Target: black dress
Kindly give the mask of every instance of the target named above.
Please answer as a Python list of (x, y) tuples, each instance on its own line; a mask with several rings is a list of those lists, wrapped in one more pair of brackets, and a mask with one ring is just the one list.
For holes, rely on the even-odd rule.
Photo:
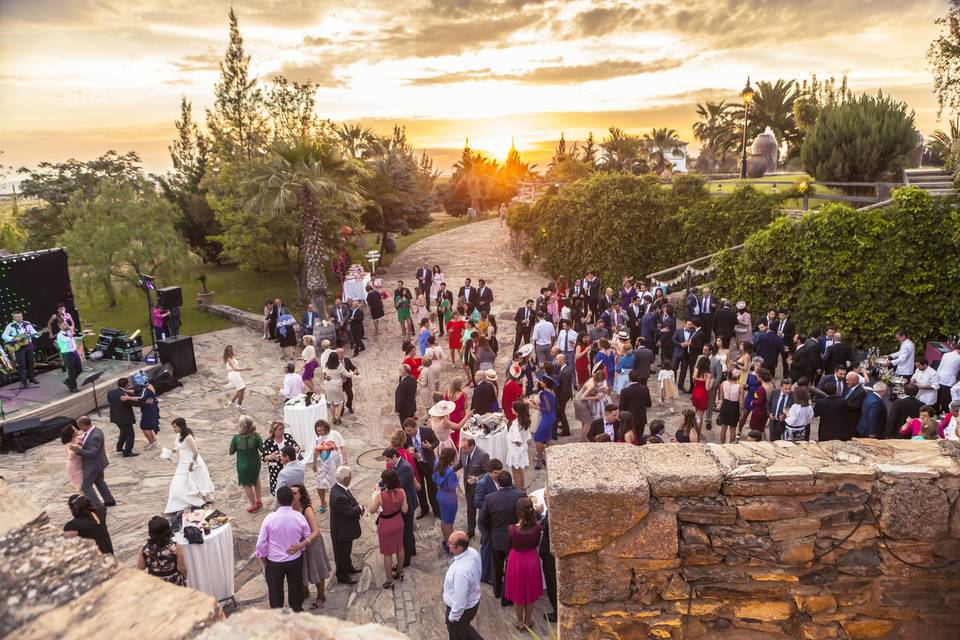
[(375, 290), (367, 293), (366, 302), (370, 312), (371, 319), (376, 320), (382, 318), (385, 314), (383, 300), (379, 293)]
[(114, 553), (111, 539), (106, 524), (106, 508), (101, 506), (93, 509), (100, 521), (99, 524), (89, 517), (74, 518), (65, 524), (63, 528), (64, 531), (74, 531), (78, 532), (80, 538), (90, 539), (95, 541), (101, 553), (110, 554)]
[(298, 443), (294, 440), (290, 434), (284, 432), (284, 441), (282, 445), (277, 443), (274, 437), (269, 437), (263, 444), (261, 451), (261, 459), (267, 462), (269, 479), (270, 493), (275, 494), (277, 479), (280, 471), (283, 465), (279, 459), (267, 461), (268, 456), (274, 453), (279, 453), (283, 447), (288, 446), (298, 447)]

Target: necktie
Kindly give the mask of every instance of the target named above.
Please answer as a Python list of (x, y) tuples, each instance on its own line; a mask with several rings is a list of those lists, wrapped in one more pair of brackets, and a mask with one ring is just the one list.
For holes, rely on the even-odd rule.
[(786, 400), (786, 396), (781, 395), (775, 417), (777, 420), (783, 412), (785, 406)]
[(468, 472), (469, 470), (470, 462), (472, 455), (473, 454), (468, 454), (465, 460), (464, 469)]

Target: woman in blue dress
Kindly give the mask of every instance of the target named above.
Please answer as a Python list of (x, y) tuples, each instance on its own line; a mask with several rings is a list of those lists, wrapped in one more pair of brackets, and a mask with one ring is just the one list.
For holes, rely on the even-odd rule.
[(762, 358), (756, 357), (752, 360), (750, 369), (746, 375), (743, 389), (744, 397), (744, 406), (742, 410), (738, 426), (738, 432), (742, 429), (750, 415), (753, 405), (754, 396), (762, 384), (758, 374), (759, 369), (763, 366), (763, 362)]
[(599, 350), (595, 356), (594, 363), (602, 363), (606, 372), (607, 384), (612, 388), (614, 384), (615, 361), (616, 355), (609, 342), (606, 338), (601, 338), (598, 342)]
[(538, 383), (540, 390), (536, 398), (529, 398), (525, 401), (539, 410), (540, 416), (538, 425), (533, 437), (536, 446), (537, 458), (535, 469), (539, 470), (546, 466), (545, 455), (545, 446), (553, 437), (557, 422), (556, 409), (556, 397), (554, 390), (558, 384), (552, 376), (545, 375)]
[(138, 405), (141, 410), (141, 422), (140, 427), (148, 443), (144, 448), (145, 451), (156, 447), (156, 436), (159, 432), (159, 407), (155, 388), (152, 384), (148, 382), (143, 389), (138, 400)]
[(437, 488), (437, 501), (440, 508), (441, 528), (444, 537), (442, 544), (444, 552), (449, 553), (447, 540), (453, 531), (457, 511), (459, 484), (457, 475), (453, 468), (457, 455), (456, 448), (442, 448), (440, 452), (432, 476), (433, 481)]

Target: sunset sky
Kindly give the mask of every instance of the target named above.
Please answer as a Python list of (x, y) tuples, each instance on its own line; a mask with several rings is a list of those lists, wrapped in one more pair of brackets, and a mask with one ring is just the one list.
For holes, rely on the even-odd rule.
[[(544, 166), (561, 131), (570, 140), (584, 138), (591, 129), (599, 138), (611, 124), (633, 132), (669, 125), (690, 142), (695, 103), (708, 99), (735, 99), (748, 75), (754, 80), (847, 74), (854, 90), (883, 90), (911, 104), (924, 135), (939, 126), (924, 52), (937, 31), (934, 20), (946, 12), (945, 0), (694, 0), (578, 1), (534, 0), (357, 0), (351, 1), (235, 0), (235, 6), (254, 74), (264, 79), (276, 74), (319, 83), (318, 114), (335, 120), (361, 121), (387, 132), (395, 121), (405, 125), (414, 144), (433, 153), (445, 172), (468, 135), (472, 146), (502, 159), (514, 138), (523, 157)], [(90, 159), (110, 149), (140, 152), (149, 171), (164, 172), (170, 165), (167, 151), (182, 94), (192, 101), (197, 118), (212, 102), (219, 62), (226, 47), (228, 0), (0, 0), (0, 165), (29, 166), (43, 160)]]

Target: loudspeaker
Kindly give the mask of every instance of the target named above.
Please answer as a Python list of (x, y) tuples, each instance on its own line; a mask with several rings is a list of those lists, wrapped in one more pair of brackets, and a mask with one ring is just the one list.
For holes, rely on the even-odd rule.
[(151, 380), (158, 396), (163, 394), (183, 385), (176, 380), (172, 365), (165, 365), (155, 372)]
[(0, 431), (0, 449), (5, 451), (14, 450), (21, 454), (28, 449), (42, 445), (58, 438), (64, 426), (71, 424), (76, 425), (75, 420), (64, 416), (58, 416), (44, 421), (37, 418), (28, 418), (5, 422)]
[(171, 365), (176, 379), (196, 373), (197, 369), (192, 339), (188, 336), (163, 339), (157, 343), (159, 354), (160, 362)]
[(164, 308), (169, 309), (182, 306), (182, 291), (180, 287), (173, 286), (175, 287), (168, 287), (157, 290), (158, 304)]

